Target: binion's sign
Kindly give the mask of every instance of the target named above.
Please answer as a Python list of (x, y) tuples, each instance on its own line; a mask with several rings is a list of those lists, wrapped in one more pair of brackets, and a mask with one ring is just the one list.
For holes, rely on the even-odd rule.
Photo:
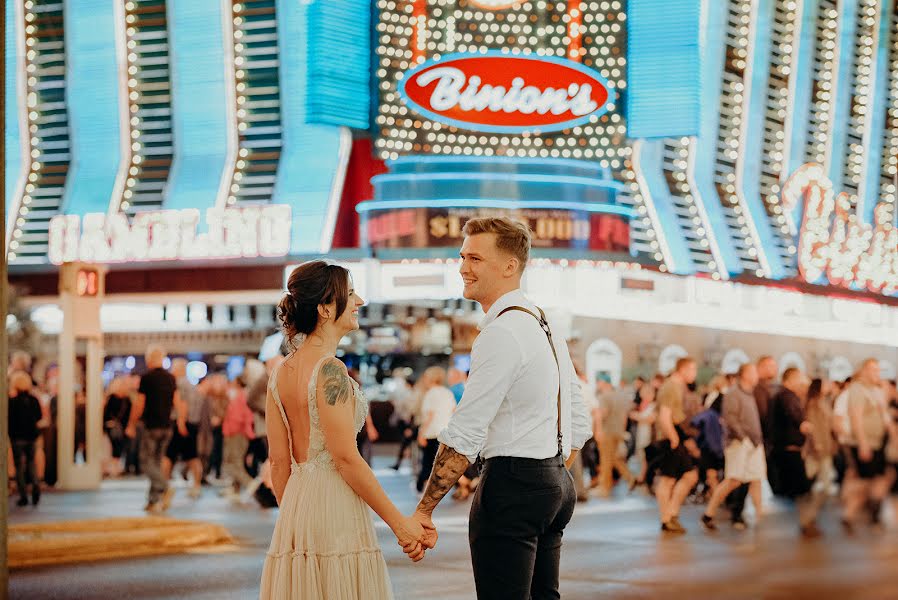
[(418, 113), (435, 121), (470, 130), (501, 133), (545, 132), (566, 129), (589, 122), (611, 108), (612, 92), (607, 82), (596, 72), (578, 63), (566, 59), (529, 55), (512, 55), (492, 52), (485, 54), (451, 54), (436, 60), (426, 62), (406, 73), (398, 89), (405, 103)]
[(50, 220), (48, 257), (53, 264), (77, 261), (104, 263), (127, 262), (272, 257), (284, 256), (289, 252), (291, 241), (291, 209), (289, 205), (268, 205), (239, 208), (214, 208), (206, 211), (204, 231), (200, 232), (200, 212), (194, 209), (149, 211), (137, 213), (130, 222), (124, 214), (88, 214), (81, 218), (75, 215), (59, 215)]
[(858, 288), (886, 295), (898, 294), (898, 228), (891, 224), (887, 206), (881, 202), (874, 211), (874, 223), (868, 224), (854, 211), (848, 193), (835, 194), (831, 182), (820, 165), (809, 163), (798, 169), (785, 184), (782, 195), (785, 210), (790, 211), (804, 202), (804, 211), (799, 241), (798, 264), (802, 277), (811, 284), (826, 279), (832, 285), (847, 288)]

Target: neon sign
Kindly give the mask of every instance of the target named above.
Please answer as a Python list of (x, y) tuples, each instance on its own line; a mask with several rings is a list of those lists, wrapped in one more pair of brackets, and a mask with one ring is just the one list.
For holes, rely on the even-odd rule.
[(108, 263), (125, 262), (271, 257), (284, 256), (289, 252), (291, 240), (291, 210), (289, 205), (268, 205), (239, 208), (215, 208), (207, 210), (205, 216), (206, 232), (199, 233), (200, 213), (196, 209), (152, 211), (137, 213), (130, 223), (124, 214), (87, 214), (82, 219), (75, 215), (59, 215), (50, 220), (48, 257), (53, 264), (75, 261)]
[(469, 0), (475, 6), (487, 10), (503, 10), (514, 6), (520, 3), (521, 0)]
[(805, 205), (798, 251), (799, 271), (804, 279), (812, 283), (825, 279), (832, 285), (847, 288), (864, 288), (872, 292), (890, 295), (898, 293), (898, 229), (890, 223), (887, 206), (881, 203), (874, 211), (874, 224), (865, 223), (852, 209), (849, 195), (843, 192), (836, 196), (831, 182), (820, 165), (810, 163), (799, 168), (785, 184), (782, 196), (785, 210), (792, 210), (804, 199)]
[(431, 119), (465, 129), (491, 132), (512, 133), (557, 131), (590, 122), (610, 108), (611, 91), (608, 84), (596, 72), (570, 60), (539, 56), (488, 53), (484, 54), (455, 54), (424, 63), (406, 74), (399, 87), (402, 99), (417, 112)]

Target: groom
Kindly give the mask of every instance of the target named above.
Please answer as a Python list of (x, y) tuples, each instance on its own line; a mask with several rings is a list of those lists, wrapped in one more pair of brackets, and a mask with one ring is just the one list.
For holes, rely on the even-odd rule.
[(478, 455), (484, 459), (482, 477), (470, 509), (469, 540), (478, 599), (559, 599), (559, 561), (563, 531), (574, 511), (575, 489), (567, 467), (592, 433), (591, 424), (564, 340), (554, 340), (543, 313), (520, 290), (522, 274), (529, 259), (531, 233), (526, 226), (506, 218), (471, 219), (465, 224), (460, 273), (464, 281), (464, 297), (479, 302), (486, 314), (472, 350), (470, 374), (461, 401), (448, 426), (439, 436), (441, 444), (423, 497), (414, 515), (431, 533), (428, 548), (437, 542), (431, 515), (434, 509)]

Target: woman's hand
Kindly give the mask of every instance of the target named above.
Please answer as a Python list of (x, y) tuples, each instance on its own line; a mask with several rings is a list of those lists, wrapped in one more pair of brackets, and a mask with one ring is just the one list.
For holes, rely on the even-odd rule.
[(417, 562), (424, 558), (425, 553), (425, 549), (421, 542), (425, 537), (425, 529), (420, 523), (411, 517), (407, 517), (403, 516), (393, 527), (393, 531), (397, 538), (398, 543), (414, 562)]

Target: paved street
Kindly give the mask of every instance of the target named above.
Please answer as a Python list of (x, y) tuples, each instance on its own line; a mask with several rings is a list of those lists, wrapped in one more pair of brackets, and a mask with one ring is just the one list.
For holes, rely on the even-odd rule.
[[(787, 507), (775, 506), (760, 529), (739, 534), (724, 528), (713, 537), (701, 531), (697, 523), (700, 507), (688, 507), (682, 516), (690, 534), (679, 538), (662, 538), (658, 532), (653, 502), (641, 495), (604, 500), (594, 499), (580, 505), (566, 534), (562, 562), (562, 598), (569, 599), (622, 598), (676, 598), (777, 599), (781, 598), (898, 599), (898, 538), (894, 523), (887, 533), (877, 536), (866, 531), (848, 539), (839, 532), (834, 511), (829, 511), (823, 525), (828, 537), (812, 543), (798, 540), (793, 514)], [(175, 517), (205, 520), (225, 525), (238, 540), (238, 544), (212, 554), (200, 551), (189, 554), (13, 571), (9, 590), (13, 599), (91, 599), (96, 598), (175, 599), (244, 599), (256, 597), (262, 562), (277, 511), (234, 507), (210, 490), (194, 503), (180, 489), (169, 515)], [(378, 530), (398, 599), (462, 600), (475, 597), (466, 538), (467, 505), (446, 499), (438, 511), (439, 547), (417, 566), (406, 560), (386, 527), (378, 521)], [(100, 492), (47, 493), (39, 509), (10, 507), (11, 523), (139, 515), (146, 484), (141, 480), (108, 481)], [(389, 494), (406, 511), (411, 511), (415, 502), (410, 473), (376, 469)], [(385, 459), (376, 461), (376, 468), (387, 464)]]

